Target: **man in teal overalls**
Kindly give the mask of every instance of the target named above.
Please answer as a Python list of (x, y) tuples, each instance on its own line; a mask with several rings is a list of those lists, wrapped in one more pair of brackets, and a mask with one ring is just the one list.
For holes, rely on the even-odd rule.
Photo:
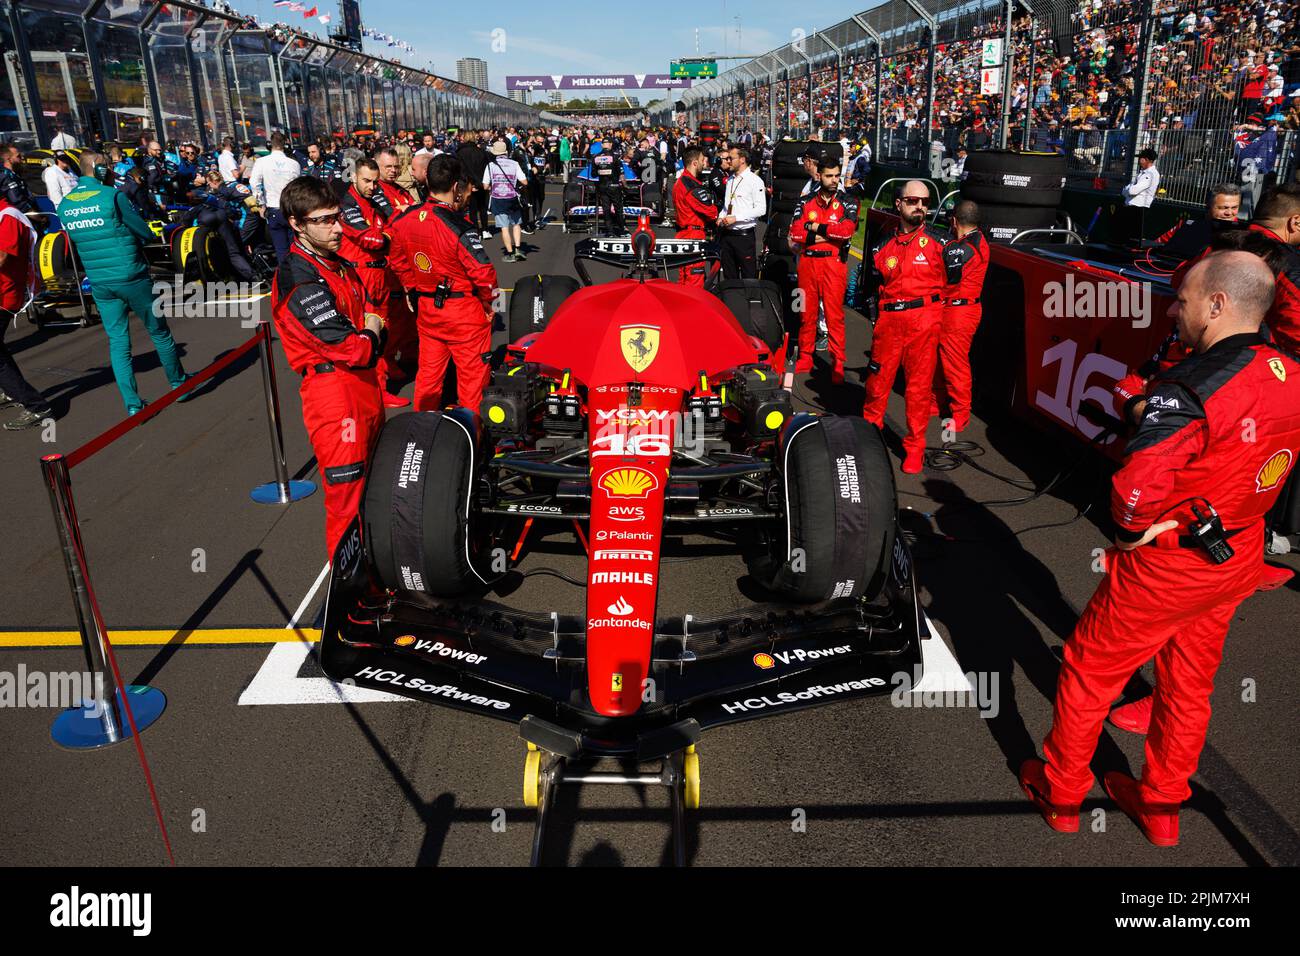
[(145, 403), (138, 393), (132, 361), (127, 310), (134, 311), (147, 329), (172, 388), (187, 380), (165, 317), (155, 312), (152, 285), (142, 245), (155, 240), (152, 232), (123, 193), (96, 180), (95, 165), (106, 167), (107, 160), (99, 154), (84, 152), (80, 158), (81, 172), (77, 187), (61, 201), (56, 211), (80, 259), (91, 284), (91, 292), (109, 340), (111, 366), (129, 415), (134, 415)]

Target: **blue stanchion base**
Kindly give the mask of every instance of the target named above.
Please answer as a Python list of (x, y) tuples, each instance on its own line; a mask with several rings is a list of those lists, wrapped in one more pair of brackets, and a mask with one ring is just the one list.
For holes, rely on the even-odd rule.
[[(130, 739), (132, 732), (123, 707), (119, 688), (117, 713), (120, 724), (118, 737), (110, 738), (106, 733), (102, 717), (95, 702), (84, 702), (82, 706), (64, 711), (56, 718), (51, 729), (52, 741), (61, 747), (80, 750), (106, 747)], [(164, 693), (157, 689), (142, 685), (130, 685), (128, 689), (130, 705), (137, 729), (142, 732), (162, 715), (167, 703)]]
[(289, 495), (287, 499), (282, 499), (280, 493), (280, 487), (278, 483), (272, 482), (261, 485), (252, 490), (250, 494), (252, 500), (260, 504), (285, 504), (303, 499), (313, 494), (317, 488), (314, 482), (302, 480), (290, 480), (289, 485)]

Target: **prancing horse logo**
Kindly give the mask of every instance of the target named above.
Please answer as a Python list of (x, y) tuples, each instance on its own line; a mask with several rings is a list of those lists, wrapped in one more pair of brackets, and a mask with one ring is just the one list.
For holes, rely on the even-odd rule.
[(651, 364), (657, 355), (660, 341), (660, 332), (658, 327), (642, 326), (623, 326), (621, 330), (622, 352), (625, 359), (634, 371), (641, 372)]

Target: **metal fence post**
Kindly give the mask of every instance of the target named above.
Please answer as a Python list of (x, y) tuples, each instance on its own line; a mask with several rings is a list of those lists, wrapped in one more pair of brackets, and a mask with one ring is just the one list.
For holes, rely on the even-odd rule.
[[(102, 617), (94, 594), (74, 504), (67, 461), (61, 453), (41, 458), (42, 473), (46, 483), (76, 613), (87, 666), (92, 677), (91, 696), (58, 716), (51, 729), (52, 739), (61, 746), (77, 749), (93, 749), (117, 743), (132, 735), (129, 722), (123, 722), (121, 713), (122, 691), (117, 682)], [(166, 699), (162, 692), (144, 685), (125, 688), (131, 695), (131, 710), (136, 730), (142, 731), (159, 717), (165, 708)], [(97, 698), (93, 695), (95, 686), (102, 690)]]
[(1012, 86), (1014, 79), (1014, 51), (1012, 33), (1013, 26), (1012, 19), (1014, 0), (1006, 0), (1005, 30), (1003, 45), (1002, 84), (1002, 115), (1000, 124), (1000, 149), (1007, 149), (1010, 141), (1010, 128), (1012, 112)]
[(314, 493), (316, 487), (313, 482), (301, 480), (290, 480), (286, 466), (273, 354), (270, 345), (271, 338), (270, 331), (271, 323), (263, 321), (258, 346), (267, 411), (269, 432), (276, 480), (258, 486), (249, 494), (255, 502), (262, 504), (287, 504), (307, 497)]
[(1129, 118), (1131, 126), (1130, 151), (1125, 182), (1130, 183), (1135, 179), (1138, 171), (1138, 153), (1143, 147), (1141, 141), (1142, 130), (1150, 94), (1150, 73), (1155, 43), (1154, 38), (1157, 16), (1155, 10), (1156, 0), (1152, 0), (1145, 4), (1146, 12), (1141, 24), (1140, 32), (1141, 68), (1137, 77), (1133, 99), (1134, 109)]

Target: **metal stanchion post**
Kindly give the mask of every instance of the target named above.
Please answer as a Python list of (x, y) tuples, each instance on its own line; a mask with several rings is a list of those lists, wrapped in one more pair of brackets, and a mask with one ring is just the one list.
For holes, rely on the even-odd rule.
[[(84, 652), (94, 685), (102, 690), (98, 697), (92, 695), (77, 706), (62, 712), (51, 729), (51, 737), (60, 746), (77, 749), (93, 749), (117, 743), (132, 736), (129, 724), (121, 719), (121, 692), (111, 666), (103, 622), (89, 577), (87, 563), (72, 495), (68, 466), (63, 454), (42, 457), (41, 462), (76, 611)], [(166, 698), (161, 691), (143, 685), (132, 685), (125, 689), (131, 694), (131, 706), (136, 728), (141, 732), (161, 715), (166, 705)]]
[(254, 488), (250, 494), (255, 502), (263, 504), (287, 504), (310, 496), (316, 489), (316, 485), (311, 481), (289, 479), (285, 459), (273, 354), (270, 345), (271, 339), (269, 322), (264, 322), (260, 331), (259, 351), (276, 480)]

